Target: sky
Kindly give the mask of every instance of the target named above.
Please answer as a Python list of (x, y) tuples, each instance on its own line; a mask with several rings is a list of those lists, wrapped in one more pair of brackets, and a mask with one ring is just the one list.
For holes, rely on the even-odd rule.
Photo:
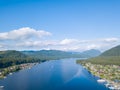
[(37, 50), (48, 49), (46, 50), (53, 49), (57, 50), (74, 51), (82, 51), (92, 49), (97, 49), (101, 51), (104, 51), (119, 44), (120, 42), (120, 35), (119, 37), (120, 31), (120, 0), (0, 0), (0, 50)]

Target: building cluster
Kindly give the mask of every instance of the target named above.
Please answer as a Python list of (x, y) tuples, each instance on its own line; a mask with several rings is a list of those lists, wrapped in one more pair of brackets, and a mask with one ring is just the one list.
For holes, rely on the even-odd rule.
[[(100, 78), (101, 79), (103, 79), (101, 81), (104, 81), (104, 85), (111, 90), (120, 90), (120, 66), (118, 65), (104, 65), (98, 64), (86, 63), (82, 63), (83, 67), (90, 71), (92, 74)], [(101, 80), (97, 80), (99, 81)]]

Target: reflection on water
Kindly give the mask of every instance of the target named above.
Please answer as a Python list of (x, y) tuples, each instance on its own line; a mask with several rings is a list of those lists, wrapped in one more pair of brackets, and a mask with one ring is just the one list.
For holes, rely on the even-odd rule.
[(76, 63), (75, 59), (65, 59), (61, 60), (58, 60), (48, 61), (41, 64), (37, 65), (30, 69), (22, 70), (13, 74), (14, 75), (9, 75), (6, 79), (2, 80), (0, 80), (0, 85), (6, 86), (3, 88), (5, 89), (0, 89), (1, 90), (108, 90), (103, 86), (105, 85), (98, 84), (95, 77), (92, 75), (86, 70), (81, 66), (76, 64)]

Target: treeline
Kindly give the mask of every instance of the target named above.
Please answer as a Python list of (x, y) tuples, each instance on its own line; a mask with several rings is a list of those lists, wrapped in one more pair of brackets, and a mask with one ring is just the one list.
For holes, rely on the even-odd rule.
[(76, 53), (68, 52), (56, 50), (41, 50), (39, 51), (22, 51), (22, 53), (25, 53), (23, 54), (28, 55), (34, 58), (38, 58), (44, 60), (52, 60), (66, 58), (84, 58), (89, 56), (81, 54)]
[[(99, 54), (100, 52), (96, 50), (90, 50), (82, 53), (74, 52), (68, 52), (56, 50), (48, 50), (32, 51), (18, 51), (12, 50), (8, 50), (6, 51), (0, 51), (0, 68), (4, 68), (9, 66), (16, 65), (24, 63), (29, 63), (38, 62), (42, 62), (48, 60), (62, 59), (65, 58), (86, 58), (91, 57), (95, 55), (95, 56)], [(96, 53), (98, 54), (95, 54)]]
[(79, 58), (84, 57), (83, 55), (70, 53), (71, 52), (67, 52), (56, 50), (49, 50), (33, 51), (18, 51), (12, 50), (8, 50), (6, 51), (0, 51), (0, 68), (3, 68), (8, 67), (14, 65), (16, 65), (24, 63), (30, 63), (39, 62), (43, 62), (47, 60), (52, 60), (66, 58)]
[(23, 63), (27, 63), (40, 62), (45, 61), (37, 58), (35, 58), (31, 57), (24, 54), (18, 51), (10, 50), (8, 51), (0, 51), (0, 68), (3, 68), (8, 67), (14, 65), (22, 64)]
[(108, 56), (102, 57), (104, 56), (98, 56), (100, 57), (96, 57), (85, 60), (77, 60), (77, 63), (86, 63), (91, 62), (89, 63), (95, 64), (108, 65), (120, 65), (120, 56)]
[(120, 56), (120, 45), (117, 46), (112, 48), (102, 53), (100, 56)]
[(116, 65), (120, 65), (120, 45), (117, 46), (112, 48), (104, 52), (100, 55), (97, 57), (92, 58), (85, 60), (78, 60), (77, 63), (84, 63), (89, 62), (95, 64), (109, 65), (114, 65), (112, 64)]
[(16, 58), (11, 58), (13, 57), (9, 58), (0, 58), (0, 68), (4, 68), (9, 66), (16, 65), (24, 63), (29, 63), (38, 62), (42, 61), (40, 59), (25, 57), (27, 58), (18, 58), (20, 57)]

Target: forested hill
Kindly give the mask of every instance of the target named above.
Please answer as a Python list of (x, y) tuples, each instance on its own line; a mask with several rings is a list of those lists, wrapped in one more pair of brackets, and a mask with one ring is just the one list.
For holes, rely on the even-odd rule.
[(85, 61), (78, 60), (77, 63), (86, 62), (90, 62), (94, 64), (99, 64), (110, 65), (114, 65), (112, 64), (116, 65), (120, 65), (120, 45), (115, 47), (114, 47), (104, 52), (99, 56), (85, 60)]
[(68, 58), (85, 58), (94, 57), (100, 55), (101, 52), (97, 50), (95, 50), (91, 49), (93, 50), (89, 50), (82, 52), (69, 52), (57, 50), (47, 50), (33, 51), (23, 51), (21, 52), (27, 55), (31, 56), (35, 58), (43, 59), (47, 60), (51, 59), (55, 59)]
[(62, 58), (81, 58), (85, 57), (85, 56), (78, 54), (73, 54), (69, 52), (60, 51), (56, 50), (49, 50), (33, 51), (18, 51), (12, 50), (9, 50), (5, 51), (0, 51), (0, 68), (8, 67), (8, 66), (20, 64), (25, 63), (40, 62), (44, 61), (45, 60), (61, 59)]
[(49, 60), (52, 59), (50, 60), (55, 59), (68, 58), (84, 58), (88, 56), (76, 53), (68, 52), (56, 50), (42, 50), (38, 51), (23, 51), (21, 52), (27, 55), (32, 56), (32, 57), (42, 59)]
[(98, 50), (94, 49), (90, 49), (90, 50), (83, 51), (82, 54), (89, 55), (89, 57), (95, 57), (100, 55), (102, 53)]
[(102, 53), (100, 56), (120, 56), (120, 45), (117, 46), (112, 48)]
[(8, 67), (8, 66), (20, 64), (25, 63), (35, 62), (39, 60), (37, 59), (31, 58), (31, 57), (26, 55), (21, 52), (13, 50), (9, 50), (7, 51), (0, 51), (0, 68)]
[(8, 50), (6, 51), (0, 51), (0, 58), (26, 58), (28, 56), (26, 55), (21, 52), (13, 50)]
[(18, 51), (12, 50), (9, 50), (5, 51), (0, 51), (0, 68), (8, 67), (8, 66), (20, 64), (25, 63), (37, 62), (41, 62), (45, 60), (49, 60), (67, 58), (84, 58), (93, 57), (94, 55), (91, 56), (87, 51), (87, 53), (83, 52), (85, 53), (68, 52), (56, 50), (48, 50), (32, 51)]

